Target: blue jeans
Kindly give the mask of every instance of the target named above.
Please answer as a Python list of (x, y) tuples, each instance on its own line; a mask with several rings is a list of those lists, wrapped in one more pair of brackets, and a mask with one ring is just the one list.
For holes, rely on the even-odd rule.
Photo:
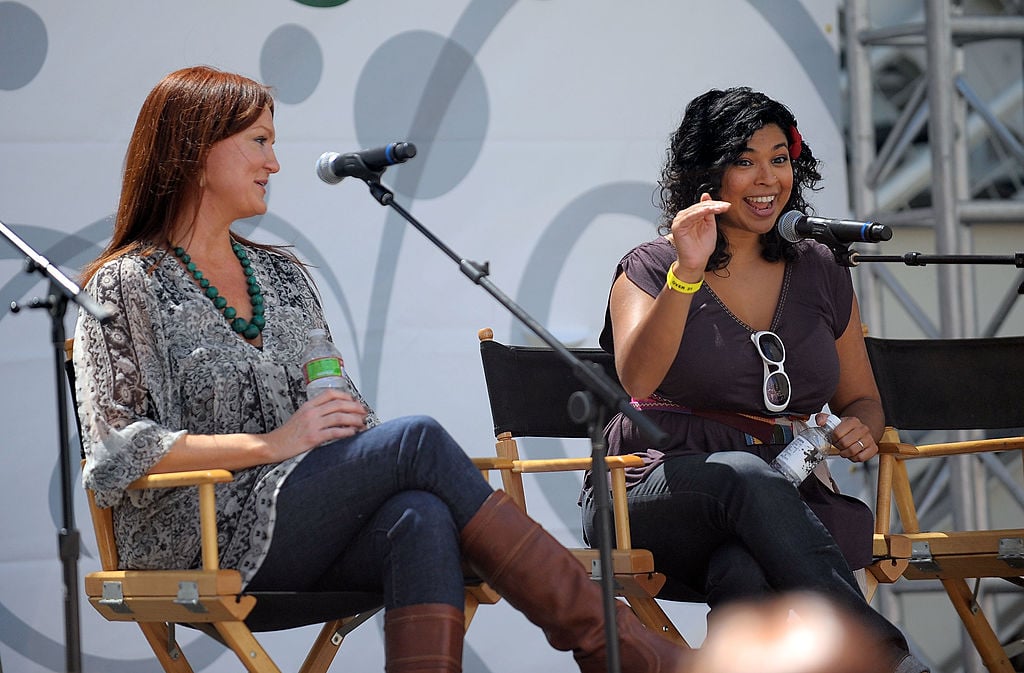
[(383, 592), (386, 608), (426, 603), (446, 603), (461, 609), (464, 605), (464, 578), (461, 566), (459, 533), (493, 490), (457, 443), (436, 421), (423, 415), (391, 420), (357, 435), (312, 450), (287, 478), (277, 498), (277, 518), (268, 555), (247, 587), (252, 590), (350, 590)]
[[(898, 653), (907, 651), (907, 642), (898, 629), (867, 604), (847, 562), (825, 527), (800, 498), (797, 490), (757, 455), (736, 451), (670, 457), (627, 493), (633, 545), (651, 550), (657, 569), (669, 579), (658, 597), (693, 602), (707, 602), (713, 609), (731, 601), (755, 599), (771, 592), (812, 591), (823, 594), (859, 617)], [(584, 533), (589, 544), (597, 545), (593, 499), (589, 493), (584, 500)]]

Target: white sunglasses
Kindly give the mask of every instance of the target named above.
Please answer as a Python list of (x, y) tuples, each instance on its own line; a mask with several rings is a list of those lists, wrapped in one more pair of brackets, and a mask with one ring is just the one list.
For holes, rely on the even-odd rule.
[(785, 354), (785, 348), (778, 335), (770, 331), (758, 331), (751, 334), (751, 340), (754, 344), (763, 362), (764, 374), (762, 391), (764, 404), (768, 411), (775, 412), (784, 411), (788, 406), (791, 396), (791, 389), (790, 380), (784, 368)]

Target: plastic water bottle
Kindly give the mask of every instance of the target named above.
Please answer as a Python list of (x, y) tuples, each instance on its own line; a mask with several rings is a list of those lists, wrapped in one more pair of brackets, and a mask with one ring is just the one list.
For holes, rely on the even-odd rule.
[(826, 457), (826, 451), (831, 444), (832, 434), (839, 424), (841, 419), (834, 415), (829, 414), (823, 426), (810, 425), (796, 436), (778, 455), (770, 464), (772, 468), (780, 473), (796, 486), (800, 485), (807, 477)]
[(309, 333), (308, 341), (302, 357), (307, 396), (309, 400), (327, 389), (337, 389), (351, 394), (351, 389), (343, 373), (343, 361), (340, 353), (327, 336), (326, 329), (312, 329)]

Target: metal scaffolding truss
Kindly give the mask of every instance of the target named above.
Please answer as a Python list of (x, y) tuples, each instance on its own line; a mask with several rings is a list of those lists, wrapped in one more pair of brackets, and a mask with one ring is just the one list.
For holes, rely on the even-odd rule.
[[(901, 228), (931, 228), (937, 256), (969, 255), (973, 252), (972, 226), (982, 224), (1024, 227), (1024, 149), (1020, 131), (1004, 121), (1009, 111), (1019, 111), (1024, 93), (1024, 63), (1016, 61), (1017, 74), (985, 98), (975, 90), (965, 67), (965, 48), (990, 40), (1024, 40), (1024, 4), (1019, 0), (968, 3), (943, 0), (896, 3), (911, 8), (907, 20), (880, 27), (871, 25), (872, 0), (843, 0), (844, 53), (849, 105), (848, 142), (851, 206), (856, 219), (889, 223), (898, 233)], [(872, 332), (885, 337), (882, 307), (883, 296), (893, 296), (911, 321), (928, 337), (990, 336), (998, 334), (1023, 288), (1024, 272), (1019, 270), (988, 322), (980, 328), (975, 317), (977, 297), (974, 276), (961, 264), (938, 265), (938, 323), (937, 327), (884, 264), (860, 264), (855, 272), (863, 317)], [(915, 489), (924, 494), (921, 525), (951, 516), (955, 529), (972, 530), (989, 526), (990, 496), (998, 491), (1001, 502), (1015, 503), (1024, 513), (1024, 490), (1020, 483), (1020, 461), (1009, 466), (999, 460), (958, 457), (916, 476)], [(996, 581), (980, 595), (1010, 656), (1023, 650), (1024, 601), (998, 600), (1001, 611), (992, 611), (1002, 588), (1019, 589)], [(978, 673), (983, 669), (964, 631), (960, 651), (944, 661), (931, 661), (933, 673)], [(898, 582), (879, 591), (879, 609), (900, 622), (900, 594), (922, 590), (920, 582)], [(909, 76), (892, 89), (898, 93), (883, 102), (881, 59), (898, 65), (901, 57), (911, 64)], [(885, 104), (894, 112), (883, 126), (876, 114)], [(972, 162), (982, 145), (986, 160)], [(888, 127), (880, 146), (877, 142), (881, 126)], [(969, 435), (959, 434), (948, 439), (966, 439)]]

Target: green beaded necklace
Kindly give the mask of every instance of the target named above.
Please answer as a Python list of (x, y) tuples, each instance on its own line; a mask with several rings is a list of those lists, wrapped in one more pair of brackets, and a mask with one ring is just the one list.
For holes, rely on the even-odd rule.
[(227, 305), (227, 301), (195, 265), (191, 258), (182, 247), (173, 247), (173, 252), (181, 261), (208, 297), (229, 322), (232, 330), (250, 340), (257, 338), (261, 333), (266, 323), (264, 312), (264, 299), (253, 269), (244, 247), (237, 242), (232, 242), (232, 249), (240, 262), (247, 280), (248, 288), (252, 309), (252, 317), (249, 321), (237, 316), (237, 309)]

